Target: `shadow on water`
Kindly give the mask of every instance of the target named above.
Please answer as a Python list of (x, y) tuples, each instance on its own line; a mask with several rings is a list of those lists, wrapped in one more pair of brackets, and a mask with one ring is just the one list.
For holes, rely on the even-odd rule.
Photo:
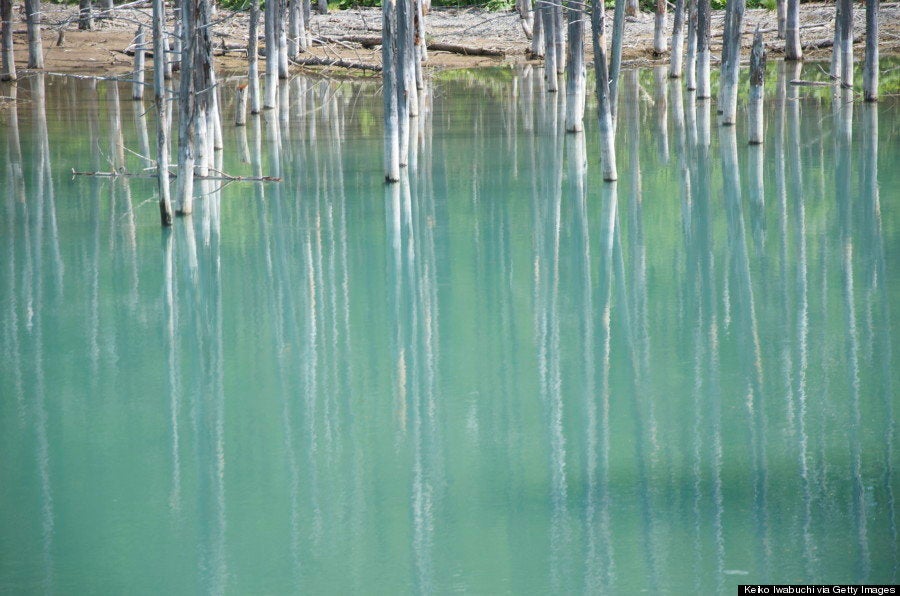
[[(743, 582), (896, 582), (898, 562), (893, 319), (895, 196), (879, 191), (897, 184), (893, 99), (860, 107), (832, 90), (788, 85), (813, 67), (798, 64), (772, 72), (765, 143), (748, 147), (743, 126), (716, 127), (711, 104), (666, 78), (666, 70), (624, 72), (617, 134), (622, 178), (602, 183), (595, 106), (589, 102), (584, 133), (565, 134), (563, 102), (534, 67), (440, 74), (422, 91), (400, 183), (384, 186), (380, 180), (381, 113), (374, 82), (296, 78), (280, 86), (276, 105), (237, 128), (225, 123), (213, 169), (238, 176), (282, 178), (280, 183), (198, 179), (196, 213), (159, 232), (152, 179), (136, 175), (152, 167), (154, 112), (123, 99), (114, 83), (37, 76), (0, 88), (0, 150), (7, 189), (2, 207), (0, 434), (2, 499), (21, 505), (0, 509), (0, 591), (118, 590), (124, 580), (148, 591), (261, 592), (727, 592)], [(71, 176), (72, 168), (117, 176)], [(223, 114), (233, 112), (223, 81)]]

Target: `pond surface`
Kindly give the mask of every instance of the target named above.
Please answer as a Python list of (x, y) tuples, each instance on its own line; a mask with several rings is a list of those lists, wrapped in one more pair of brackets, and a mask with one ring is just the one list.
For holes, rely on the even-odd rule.
[(153, 179), (73, 176), (71, 171), (140, 171), (150, 165), (155, 115), (112, 83), (36, 77), (0, 91), (19, 100), (0, 109), (0, 181), (0, 592), (5, 593), (600, 593), (732, 593), (744, 583), (896, 583), (898, 567), (897, 395), (900, 309), (900, 103), (891, 97), (874, 106), (832, 100), (830, 89), (786, 86), (797, 74), (770, 70), (765, 144), (748, 147), (744, 112), (737, 127), (717, 127), (714, 104), (696, 101), (658, 71), (624, 72), (619, 107), (617, 185), (601, 182), (594, 104), (589, 104), (585, 135), (563, 133), (561, 97), (543, 92), (540, 70), (444, 73), (432, 84), (416, 127), (413, 158), (401, 184), (383, 186), (378, 83), (295, 79), (282, 90), (282, 107), (236, 129), (226, 121), (219, 169), (231, 175), (280, 175), (282, 183), (204, 181), (194, 216), (161, 231)]

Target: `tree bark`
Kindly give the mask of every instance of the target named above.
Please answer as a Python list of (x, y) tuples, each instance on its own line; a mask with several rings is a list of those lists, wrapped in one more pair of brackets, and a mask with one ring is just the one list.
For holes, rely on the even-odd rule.
[(39, 0), (25, 0), (26, 19), (28, 46), (28, 69), (43, 69), (44, 65), (40, 24), (41, 20), (41, 8)]
[(766, 59), (765, 48), (761, 32), (758, 25), (757, 27), (750, 56), (750, 81), (748, 116), (749, 143), (753, 145), (763, 143), (764, 133), (763, 106), (764, 88), (764, 79)]
[(382, 0), (382, 53), (384, 120), (384, 145), (385, 181), (389, 183), (399, 182), (400, 177), (399, 122), (398, 113), (396, 53), (396, 0)]
[(616, 121), (619, 73), (621, 68), (622, 46), (622, 42), (624, 35), (624, 28), (626, 7), (625, 2), (617, 2), (614, 9), (612, 40), (611, 54), (609, 64), (609, 97), (611, 113), (613, 121)]
[(627, 16), (635, 17), (640, 13), (638, 0), (625, 0), (624, 4), (625, 14)]
[(567, 89), (566, 122), (566, 131), (571, 132), (579, 132), (583, 130), (583, 120), (585, 104), (586, 78), (584, 47), (584, 15), (580, 9), (580, 4), (570, 0), (567, 4), (568, 28)]
[(594, 64), (596, 80), (596, 92), (598, 100), (598, 113), (600, 138), (601, 167), (603, 179), (607, 181), (617, 180), (617, 173), (615, 153), (615, 129), (613, 122), (610, 103), (609, 76), (607, 69), (607, 61), (605, 23), (605, 5), (604, 0), (591, 0), (592, 37), (594, 49)]
[(144, 84), (145, 54), (144, 44), (145, 45), (144, 25), (139, 25), (135, 38), (134, 68), (132, 90), (132, 98), (135, 100), (143, 100)]
[(667, 10), (667, 4), (666, 0), (656, 0), (654, 20), (654, 33), (653, 50), (655, 54), (659, 55), (663, 54), (667, 51), (665, 34), (665, 30)]
[(719, 99), (723, 125), (733, 125), (736, 121), (737, 95), (740, 59), (741, 30), (745, 4), (745, 0), (729, 0), (726, 12), (725, 37), (723, 41), (722, 54), (722, 64)]
[(697, 38), (697, 8), (698, 0), (689, 0), (688, 17), (687, 44), (687, 52), (685, 68), (685, 85), (688, 90), (696, 90)]
[(179, 106), (178, 171), (176, 191), (180, 215), (191, 215), (193, 204), (193, 181), (195, 161), (195, 132), (197, 115), (195, 79), (194, 72), (195, 68), (196, 38), (193, 34), (195, 27), (195, 13), (193, 5), (196, 0), (181, 0), (181, 24), (182, 50), (180, 62), (180, 82), (178, 102)]
[(802, 60), (803, 54), (800, 40), (799, 17), (799, 4), (800, 0), (787, 0), (787, 8), (785, 32), (785, 59), (793, 61), (796, 60)]
[(79, 13), (78, 30), (90, 30), (93, 28), (92, 7), (92, 0), (79, 0)]
[(786, 21), (786, 0), (776, 0), (777, 30), (777, 39), (785, 39)]
[(863, 87), (864, 101), (873, 102), (878, 100), (879, 74), (879, 53), (878, 44), (879, 22), (879, 4), (877, 0), (866, 0), (866, 31), (865, 62), (863, 76)]
[(154, 104), (157, 114), (157, 182), (161, 222), (162, 226), (172, 226), (173, 214), (170, 198), (168, 165), (169, 161), (167, 112), (165, 97), (165, 65), (167, 61), (164, 46), (165, 41), (164, 32), (165, 15), (164, 0), (153, 0), (152, 9), (152, 33), (154, 53)]
[(279, 58), (278, 23), (278, 12), (279, 0), (275, 0), (265, 3), (265, 21), (264, 21), (266, 56), (265, 94), (263, 105), (264, 109), (272, 109), (276, 106), (278, 82)]
[(250, 10), (249, 34), (248, 49), (248, 91), (251, 114), (259, 114), (261, 106), (259, 82), (258, 35), (258, 28), (260, 9), (259, 4), (259, 0), (252, 0)]
[(12, 24), (12, 0), (0, 0), (0, 34), (0, 81), (13, 81), (17, 79), (13, 47)]
[(683, 67), (684, 25), (685, 15), (685, 0), (676, 0), (673, 24), (673, 29), (671, 43), (669, 77), (674, 78), (681, 78)]
[(697, 62), (696, 66), (697, 90), (697, 99), (709, 98), (711, 96), (710, 81), (710, 23), (711, 11), (710, 0), (698, 0), (697, 25)]
[(840, 56), (840, 63), (841, 71), (840, 78), (842, 87), (853, 88), (853, 69), (854, 65), (853, 48), (853, 32), (852, 28), (853, 20), (853, 7), (852, 0), (839, 0), (841, 13), (840, 18), (841, 39)]
[(540, 10), (544, 37), (544, 73), (547, 91), (552, 92), (558, 91), (557, 68), (556, 20), (551, 6), (548, 0), (541, 0), (541, 6)]

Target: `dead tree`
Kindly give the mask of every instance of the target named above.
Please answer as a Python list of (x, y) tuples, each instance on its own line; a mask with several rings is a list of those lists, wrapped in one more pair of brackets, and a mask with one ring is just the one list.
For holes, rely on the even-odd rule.
[(25, 0), (26, 20), (28, 47), (28, 69), (44, 69), (44, 64), (42, 46), (40, 21), (41, 23), (41, 9), (39, 0)]
[(584, 15), (580, 8), (580, 2), (570, 0), (567, 4), (568, 25), (567, 68), (566, 111), (566, 131), (571, 132), (579, 132), (583, 130), (583, 120), (585, 105), (586, 83), (586, 75), (584, 45), (584, 34), (585, 28)]
[(624, 28), (626, 7), (625, 2), (617, 2), (614, 11), (611, 55), (609, 65), (609, 97), (612, 117), (614, 122), (616, 118), (619, 74), (621, 66), (622, 48), (622, 40), (624, 36)]
[(92, 0), (79, 0), (79, 11), (78, 30), (90, 30), (93, 28), (92, 7)]
[(840, 4), (840, 19), (835, 25), (840, 27), (840, 78), (841, 86), (847, 88), (853, 88), (853, 68), (854, 64), (853, 49), (853, 7), (852, 0), (837, 0)]
[(802, 60), (803, 54), (800, 41), (799, 24), (799, 4), (800, 0), (787, 0), (787, 9), (785, 31), (785, 60), (797, 61)]
[(400, 148), (397, 88), (396, 23), (397, 19), (396, 10), (396, 0), (382, 0), (382, 60), (384, 116), (384, 161), (385, 181), (389, 183), (399, 182), (400, 177)]
[(724, 36), (722, 50), (722, 64), (719, 91), (719, 110), (722, 115), (722, 125), (733, 125), (736, 121), (737, 95), (740, 59), (741, 31), (742, 22), (745, 6), (745, 0), (729, 0), (726, 8)]
[(260, 9), (259, 4), (259, 0), (252, 0), (250, 10), (248, 53), (248, 82), (250, 110), (251, 115), (260, 113), (260, 103), (258, 45), (258, 28)]
[(607, 67), (606, 35), (605, 30), (605, 0), (591, 0), (592, 37), (594, 53), (594, 63), (596, 82), (596, 92), (598, 100), (598, 113), (600, 137), (601, 167), (603, 179), (607, 181), (617, 180), (617, 173), (615, 153), (615, 127), (613, 123), (609, 86), (609, 75)]
[(685, 0), (676, 0), (673, 24), (673, 29), (671, 43), (669, 77), (674, 78), (680, 78), (682, 73), (682, 69), (684, 38), (685, 4)]
[(167, 60), (164, 45), (165, 41), (164, 30), (165, 17), (164, 10), (164, 0), (153, 0), (152, 9), (152, 27), (154, 70), (154, 104), (157, 114), (157, 180), (161, 221), (163, 227), (172, 225), (173, 214), (169, 192), (169, 178), (168, 165), (169, 161), (168, 146), (168, 128), (166, 104), (165, 72)]
[(5, 81), (13, 81), (17, 79), (13, 48), (12, 13), (12, 0), (0, 0), (0, 34), (0, 80)]
[(143, 100), (144, 82), (145, 58), (145, 38), (143, 25), (139, 25), (135, 38), (134, 69), (133, 73), (132, 96), (133, 100)]
[(764, 136), (763, 101), (764, 91), (764, 78), (766, 58), (765, 48), (759, 26), (757, 26), (750, 56), (750, 69), (748, 118), (749, 144), (762, 144)]
[(863, 87), (864, 101), (873, 102), (878, 100), (879, 74), (879, 53), (878, 44), (879, 22), (879, 4), (877, 0), (866, 0), (866, 31), (865, 62), (863, 74)]
[(653, 50), (655, 54), (662, 55), (667, 51), (665, 35), (665, 30), (667, 10), (667, 0), (656, 0), (654, 22), (654, 33)]
[(279, 58), (279, 28), (278, 24), (280, 0), (274, 0), (265, 3), (265, 19), (264, 23), (266, 56), (265, 94), (263, 105), (264, 109), (273, 109), (276, 105), (278, 82)]
[(711, 7), (710, 0), (698, 0), (697, 23), (697, 59), (696, 64), (697, 99), (709, 98), (711, 96), (710, 81), (710, 27)]

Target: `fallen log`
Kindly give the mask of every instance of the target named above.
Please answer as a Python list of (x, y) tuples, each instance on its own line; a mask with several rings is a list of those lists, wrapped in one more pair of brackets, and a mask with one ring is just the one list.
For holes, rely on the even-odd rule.
[[(129, 172), (125, 170), (117, 171), (76, 171), (73, 167), (70, 172), (74, 176), (105, 177), (110, 178), (124, 177), (133, 178), (156, 178), (156, 174), (138, 173)], [(271, 182), (280, 182), (282, 178), (271, 176), (235, 176), (220, 171), (218, 175), (198, 176), (194, 175), (194, 179), (205, 180), (248, 181)], [(170, 172), (169, 174), (170, 178), (176, 178), (177, 174)]]
[(324, 58), (311, 56), (289, 59), (290, 63), (301, 66), (316, 66), (335, 67), (368, 71), (379, 72), (382, 70), (381, 65), (368, 64), (356, 62), (335, 58)]
[(790, 81), (789, 80), (789, 84), (797, 86), (819, 86), (823, 87), (827, 86), (831, 86), (836, 83), (831, 82), (821, 81), (814, 81), (798, 79), (794, 79)]
[(453, 44), (438, 42), (431, 42), (426, 44), (428, 50), (456, 53), (464, 55), (481, 56), (491, 56), (504, 57), (506, 54), (505, 50), (493, 48), (488, 48), (468, 46)]

